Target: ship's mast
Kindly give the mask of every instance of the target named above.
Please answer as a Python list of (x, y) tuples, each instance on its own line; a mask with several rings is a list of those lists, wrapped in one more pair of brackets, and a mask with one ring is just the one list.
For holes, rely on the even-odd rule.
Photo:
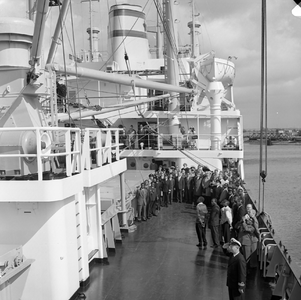
[(200, 22), (196, 21), (194, 18), (200, 14), (195, 14), (195, 9), (194, 0), (190, 3), (192, 3), (192, 21), (188, 22), (188, 27), (190, 28), (191, 42), (191, 57), (194, 58), (198, 57), (200, 54), (200, 47), (198, 41), (197, 43), (196, 35), (200, 33), (199, 32), (198, 30), (201, 26)]
[(91, 61), (93, 61), (93, 51), (94, 49), (92, 31), (93, 33), (93, 26), (92, 28), (93, 23), (92, 14), (92, 0), (89, 0), (89, 6), (90, 22), (90, 49), (91, 57)]
[(156, 55), (157, 59), (161, 58), (163, 57), (162, 48), (162, 38), (161, 27), (162, 23), (160, 21), (160, 17), (157, 13), (157, 21), (156, 38), (157, 48)]
[(31, 75), (32, 73), (31, 79), (35, 79), (36, 76), (33, 75), (38, 72), (34, 69), (42, 63), (40, 62), (41, 58), (43, 38), (45, 30), (45, 25), (49, 6), (49, 2), (47, 1), (39, 1), (37, 4), (36, 13), (36, 17), (33, 37), (33, 41), (30, 55)]
[[(166, 24), (164, 29), (165, 31), (165, 45), (166, 55), (165, 55), (167, 63), (167, 84), (178, 85), (179, 82), (177, 58), (176, 53), (177, 55), (177, 43), (175, 37), (177, 36), (175, 32), (174, 26), (173, 11), (173, 6), (170, 0), (164, 0), (165, 4), (164, 5), (165, 16)], [(177, 107), (176, 102), (170, 106), (169, 110), (173, 110)]]
[(63, 24), (66, 18), (67, 13), (69, 5), (71, 0), (65, 0), (63, 3), (62, 7), (60, 10), (58, 21), (56, 25), (55, 32), (52, 38), (52, 41), (51, 46), (49, 51), (48, 56), (46, 63), (47, 64), (52, 63), (57, 48), (58, 42), (62, 29)]
[(191, 31), (192, 39), (192, 55), (191, 53), (192, 58), (195, 58), (196, 57), (195, 40), (195, 5), (194, 0), (192, 0), (192, 33)]
[[(264, 187), (265, 179), (267, 175), (267, 7), (266, 0), (262, 0), (261, 31), (262, 29), (261, 40), (261, 101), (261, 105), (260, 128), (260, 156), (259, 175), (260, 173), (259, 182), (259, 202), (258, 210), (263, 213), (264, 209), (265, 193)], [(265, 140), (263, 139), (265, 135)], [(262, 186), (262, 191), (260, 190)]]
[[(167, 70), (167, 74), (166, 79), (167, 83), (176, 86), (179, 84), (179, 72), (177, 58), (177, 43), (175, 39), (177, 35), (175, 32), (173, 14), (173, 5), (170, 0), (164, 0), (163, 9), (164, 7), (164, 15), (165, 24), (164, 28), (165, 32), (165, 44), (166, 58), (165, 56)], [(176, 145), (177, 141), (175, 140), (180, 133), (179, 127), (180, 125), (178, 118), (176, 114), (179, 110), (178, 99), (177, 94), (171, 91), (171, 97), (169, 102), (168, 109), (171, 112), (169, 122), (169, 132), (173, 138), (173, 144)]]

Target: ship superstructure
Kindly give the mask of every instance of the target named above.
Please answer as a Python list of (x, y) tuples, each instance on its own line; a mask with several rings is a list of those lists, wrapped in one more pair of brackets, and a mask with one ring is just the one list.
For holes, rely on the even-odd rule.
[[(40, 55), (41, 44), (46, 15), (49, 8), (49, 1), (37, 1), (35, 23), (28, 19), (0, 18), (0, 38), (1, 42), (0, 61), (1, 118), (0, 139), (0, 177), (1, 192), (0, 201), (1, 236), (0, 253), (1, 260), (0, 279), (0, 299), (70, 299), (80, 286), (89, 280), (89, 262), (93, 260), (100, 261), (106, 258), (108, 248), (114, 248), (115, 240), (121, 240), (121, 236), (119, 223), (127, 226), (124, 185), (124, 173), (126, 169), (126, 160), (120, 158), (119, 130), (113, 128), (104, 130), (87, 128), (83, 131), (77, 128), (69, 128), (49, 126), (40, 103), (55, 95), (50, 95), (52, 75), (41, 70)], [(105, 181), (114, 177), (118, 178), (121, 197), (117, 206), (117, 199), (100, 185)], [(64, 1), (64, 7), (68, 6), (70, 1)]]
[[(162, 8), (159, 1), (155, 1), (161, 22), (157, 28), (157, 58), (151, 58), (147, 37), (145, 15), (140, 6), (127, 4), (114, 5), (109, 12), (109, 40), (112, 59), (105, 64), (98, 60), (97, 34), (100, 30), (92, 25), (87, 31), (90, 36), (91, 50), (87, 56), (82, 57), (83, 63), (66, 66), (55, 64), (53, 59), (62, 24), (71, 0), (62, 1), (59, 18), (45, 67), (41, 62), (41, 52), (45, 21), (49, 6), (49, 0), (38, 0), (35, 7), (36, 15), (34, 23), (28, 19), (0, 18), (0, 94), (1, 108), (0, 131), (0, 208), (1, 230), (0, 259), (0, 296), (6, 299), (71, 299), (81, 286), (89, 282), (89, 263), (93, 261), (101, 262), (107, 258), (109, 248), (115, 248), (115, 242), (122, 240), (121, 229), (128, 230), (131, 194), (126, 194), (126, 171), (147, 171), (160, 165), (180, 167), (184, 164), (200, 164), (209, 168), (222, 170), (224, 166), (237, 168), (243, 180), (243, 119), (234, 101), (233, 90), (235, 68), (232, 57), (218, 59), (213, 52), (200, 55), (194, 46), (192, 57), (189, 48), (178, 47), (175, 33), (169, 23), (173, 21), (173, 3), (164, 0)], [(300, 272), (295, 269), (281, 242), (275, 237), (270, 221), (262, 215), (259, 260), (264, 276), (275, 277), (276, 283), (275, 294), (295, 300), (300, 293)], [(132, 124), (137, 133), (134, 142), (130, 141), (128, 131)], [(159, 47), (162, 41), (161, 28), (169, 32), (164, 38), (165, 47)], [(193, 34), (200, 24), (193, 22), (188, 24)], [(115, 179), (113, 189), (108, 189), (108, 179)], [(72, 127), (77, 121), (81, 128)], [(125, 48), (118, 47), (124, 42)], [(52, 5), (60, 2), (50, 1)]]
[[(244, 178), (243, 161), (243, 122), (241, 114), (234, 103), (233, 88), (235, 73), (235, 67), (232, 58), (224, 59), (217, 59), (213, 51), (209, 53), (201, 55), (196, 50), (196, 57), (192, 57), (190, 49), (177, 46), (177, 34), (174, 30), (174, 5), (169, 1), (164, 1), (163, 7), (156, 1), (158, 12), (161, 17), (161, 25), (157, 26), (168, 32), (165, 36), (165, 46), (157, 53), (162, 53), (162, 57), (150, 58), (150, 50), (146, 39), (147, 29), (144, 12), (140, 6), (125, 4), (115, 5), (110, 9), (109, 22), (108, 43), (112, 59), (103, 69), (107, 71), (107, 75), (100, 75), (103, 71), (99, 71), (99, 77), (102, 81), (68, 80), (69, 92), (69, 98), (76, 93), (81, 104), (87, 107), (87, 97), (90, 104), (99, 105), (103, 107), (115, 105), (116, 109), (109, 113), (102, 112), (94, 116), (105, 125), (123, 128), (126, 134), (131, 127), (137, 134), (134, 142), (130, 142), (128, 136), (123, 138), (124, 150), (120, 156), (127, 158), (127, 167), (132, 170), (149, 170), (152, 164), (171, 166), (181, 166), (185, 163), (191, 164), (197, 162), (210, 168), (222, 170), (225, 165), (239, 168), (240, 175)], [(109, 77), (117, 79), (119, 74), (128, 74), (128, 82), (120, 81), (117, 85)], [(178, 89), (163, 90), (159, 83), (163, 82), (178, 87)], [(197, 23), (193, 26), (189, 21), (190, 31), (198, 29), (201, 24)], [(161, 46), (160, 29), (157, 33), (157, 46)], [(59, 115), (61, 121), (69, 121), (68, 116)], [(153, 82), (152, 86), (143, 83), (140, 78), (148, 82)], [(163, 94), (164, 98), (151, 101), (152, 97), (162, 97)], [(80, 113), (74, 113), (71, 118), (76, 119)], [(139, 133), (141, 125), (146, 134)], [(81, 65), (86, 64), (78, 64), (80, 74)], [(97, 68), (100, 64), (95, 64), (93, 68)], [(120, 29), (121, 23), (125, 28)], [(138, 52), (135, 41), (139, 46)], [(118, 90), (118, 97), (114, 96)]]

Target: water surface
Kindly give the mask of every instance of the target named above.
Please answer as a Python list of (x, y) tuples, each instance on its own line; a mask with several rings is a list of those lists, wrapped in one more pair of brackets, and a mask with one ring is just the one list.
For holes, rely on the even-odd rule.
[[(267, 147), (268, 160), (267, 175), (264, 189), (265, 193), (265, 211), (271, 216), (273, 227), (276, 233), (281, 239), (294, 261), (301, 267), (301, 144), (289, 144), (285, 145), (277, 144)], [(259, 154), (260, 148), (259, 144), (251, 144), (247, 142), (245, 145), (245, 159), (244, 157), (246, 187), (249, 191), (250, 195), (253, 199), (258, 199), (259, 195)]]

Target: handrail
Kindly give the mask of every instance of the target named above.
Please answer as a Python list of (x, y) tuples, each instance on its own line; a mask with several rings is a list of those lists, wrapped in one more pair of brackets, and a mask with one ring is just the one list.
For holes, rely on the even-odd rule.
[(82, 152), (82, 164), (85, 169), (90, 170), (95, 164), (95, 167), (99, 167), (107, 162), (112, 164), (112, 161), (120, 159), (120, 148), (123, 144), (119, 142), (119, 131), (123, 130), (119, 128), (104, 128), (100, 129), (90, 128), (86, 128), (84, 131), (84, 138)]
[[(271, 274), (275, 274), (276, 285), (279, 285), (278, 290), (288, 292), (288, 285), (287, 280), (281, 281), (278, 276), (290, 277), (294, 282), (294, 284), (291, 288), (291, 292), (293, 296), (289, 298), (294, 300), (299, 298), (300, 293), (301, 289), (301, 271), (300, 267), (297, 263), (293, 261), (287, 250), (285, 246), (275, 232), (275, 230), (272, 226), (270, 216), (266, 213), (262, 211), (257, 217), (262, 230), (266, 230), (260, 234), (259, 246), (258, 253), (260, 261), (260, 266), (262, 266), (262, 252), (263, 248), (264, 240), (261, 240), (264, 235), (268, 235), (264, 238), (267, 240), (274, 241), (273, 246), (277, 247), (278, 251), (274, 251), (278, 257), (276, 262), (275, 260), (268, 268), (274, 268), (277, 264), (280, 270), (277, 271), (275, 269), (269, 270)], [(256, 202), (252, 200), (245, 187), (244, 186), (244, 190), (248, 197), (250, 201), (256, 209), (257, 213), (259, 213), (257, 207)], [(285, 271), (280, 271), (283, 267)], [(266, 274), (262, 274), (265, 276)]]
[[(19, 153), (0, 153), (0, 159), (11, 158), (25, 158), (30, 159), (29, 164), (33, 162), (36, 158), (37, 167), (38, 181), (43, 181), (43, 173), (46, 161), (51, 161), (51, 158), (62, 156), (66, 156), (66, 175), (71, 176), (73, 172), (81, 173), (81, 167), (79, 159), (81, 146), (80, 143), (80, 129), (76, 128), (54, 127), (19, 127), (17, 128), (0, 128), (0, 146), (7, 148), (12, 147), (10, 146), (18, 147)], [(61, 144), (65, 145), (65, 152), (52, 152), (58, 144), (61, 145)], [(55, 143), (52, 137), (55, 133), (58, 133), (60, 137), (60, 141)], [(20, 175), (30, 175), (28, 174), (17, 174)], [(11, 137), (4, 133), (11, 135)], [(10, 144), (4, 144), (8, 142)]]
[[(171, 147), (174, 149), (181, 149), (200, 150), (204, 149), (209, 150), (211, 149), (211, 140), (212, 134), (208, 133), (198, 133), (172, 134), (158, 133), (154, 131), (149, 133), (140, 133), (136, 134), (135, 139), (131, 140), (129, 135), (125, 134), (121, 134), (120, 137), (124, 142), (125, 146), (134, 149), (141, 149), (143, 146), (143, 149), (155, 149), (161, 150), (167, 147)], [(221, 133), (220, 150), (242, 150), (242, 144), (238, 142), (240, 141), (239, 135), (232, 135), (230, 136), (237, 141), (234, 143), (229, 143), (229, 136)]]
[[(94, 129), (88, 128), (82, 131), (78, 128), (54, 127), (21, 127), (17, 128), (0, 128), (0, 176), (5, 177), (15, 177), (28, 176), (32, 179), (36, 173), (38, 181), (43, 181), (43, 175), (47, 170), (51, 173), (56, 167), (57, 162), (63, 157), (64, 169), (67, 177), (82, 173), (84, 168), (89, 169), (91, 168), (92, 153), (96, 153), (96, 167), (100, 167), (106, 162), (111, 163), (112, 161), (120, 159), (120, 153), (119, 132), (122, 129), (116, 128), (101, 128)], [(14, 174), (12, 170), (7, 170), (5, 159), (16, 159), (16, 164), (18, 164), (18, 172)], [(23, 160), (26, 160), (26, 164), (30, 165), (31, 171), (26, 171), (22, 166)], [(95, 138), (95, 148), (90, 142), (91, 137)]]

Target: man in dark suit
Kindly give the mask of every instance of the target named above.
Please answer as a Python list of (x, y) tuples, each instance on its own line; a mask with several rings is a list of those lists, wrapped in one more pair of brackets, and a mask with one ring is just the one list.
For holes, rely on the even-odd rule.
[(229, 194), (228, 189), (228, 185), (226, 182), (223, 186), (223, 188), (220, 195), (218, 203), (221, 204), (224, 200), (228, 200)]
[(194, 177), (193, 177), (191, 172), (190, 169), (188, 174), (186, 174), (185, 181), (185, 195), (184, 197), (187, 203), (192, 204), (193, 200), (192, 198), (193, 192), (193, 181)]
[(183, 196), (185, 189), (185, 180), (182, 173), (179, 173), (179, 175), (177, 179), (176, 178), (177, 194), (177, 202), (182, 203), (183, 201)]
[(208, 212), (206, 205), (203, 203), (204, 199), (203, 197), (199, 197), (197, 200), (196, 213), (197, 213), (196, 220), (196, 230), (198, 238), (199, 243), (196, 245), (200, 248), (204, 247), (205, 250), (207, 246), (206, 231), (206, 220)]
[(174, 180), (173, 175), (171, 172), (169, 175), (170, 187), (171, 193), (170, 191), (169, 204), (171, 205), (173, 201), (174, 196), (175, 182), (175, 178)]
[(243, 200), (238, 196), (235, 196), (234, 198), (236, 203), (236, 207), (234, 208), (233, 209), (233, 220), (232, 225), (234, 229), (235, 238), (236, 236), (237, 238), (239, 231), (242, 221), (243, 216), (246, 214), (245, 209), (242, 203)]
[(168, 175), (165, 175), (165, 179), (163, 181), (163, 205), (166, 207), (168, 207), (169, 199), (171, 191), (171, 182), (168, 177)]
[(196, 176), (194, 178), (194, 205), (197, 205), (197, 200), (202, 194), (202, 183), (203, 175), (201, 169), (200, 171), (196, 171)]
[(209, 219), (209, 227), (211, 231), (212, 238), (213, 244), (211, 247), (216, 248), (219, 246), (220, 242), (219, 231), (220, 233), (220, 208), (218, 204), (217, 205), (217, 201), (214, 197), (211, 201), (211, 209)]
[(246, 285), (246, 262), (244, 256), (240, 252), (241, 243), (235, 239), (233, 237), (230, 241), (228, 248), (228, 251), (232, 253), (228, 263), (227, 279), (227, 283), (229, 294), (229, 300), (244, 300), (244, 293)]
[(216, 180), (213, 186), (213, 197), (217, 199), (218, 201), (219, 204), (219, 199), (223, 190), (223, 188), (221, 184), (220, 180)]

